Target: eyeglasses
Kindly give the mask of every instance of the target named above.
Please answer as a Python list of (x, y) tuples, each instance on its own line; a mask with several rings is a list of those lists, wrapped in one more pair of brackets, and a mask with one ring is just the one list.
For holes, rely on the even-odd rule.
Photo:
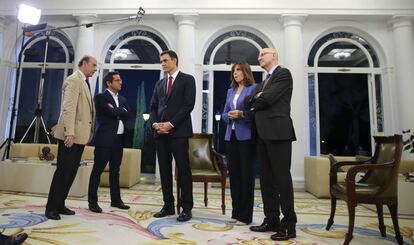
[(259, 56), (260, 57), (262, 57), (267, 54), (276, 54), (273, 52), (262, 52), (264, 53), (260, 53)]

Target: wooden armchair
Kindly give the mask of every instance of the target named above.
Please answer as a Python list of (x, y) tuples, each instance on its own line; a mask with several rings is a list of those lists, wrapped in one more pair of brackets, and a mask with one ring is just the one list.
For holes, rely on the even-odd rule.
[[(370, 159), (365, 161), (351, 162), (339, 162), (331, 166), (330, 173), (331, 214), (326, 227), (328, 231), (334, 222), (334, 218), (337, 198), (344, 200), (347, 204), (349, 216), (349, 220), (348, 231), (345, 238), (344, 244), (349, 244), (353, 237), (353, 232), (355, 217), (355, 208), (358, 203), (371, 204), (375, 204), (377, 210), (379, 225), (379, 229), (382, 236), (386, 237), (386, 230), (383, 219), (383, 205), (387, 205), (390, 211), (394, 228), (396, 240), (399, 244), (403, 244), (403, 239), (400, 233), (397, 214), (398, 201), (398, 171), (401, 157), (402, 147), (402, 135), (396, 135), (389, 137), (374, 136), (376, 144), (374, 156)], [(342, 166), (353, 166), (347, 171), (347, 175), (344, 183), (337, 183), (337, 173)], [(364, 177), (356, 183), (355, 179), (358, 172), (365, 172)]]
[[(204, 182), (204, 201), (206, 208), (208, 204), (207, 193), (208, 188), (207, 187), (208, 182), (216, 182), (221, 183), (222, 206), (221, 206), (223, 215), (225, 212), (225, 193), (227, 173), (227, 168), (224, 162), (224, 156), (218, 153), (214, 149), (214, 134), (194, 134), (193, 137), (189, 138), (189, 157), (192, 174), (192, 182)], [(181, 203), (181, 199), (179, 181), (177, 180), (177, 211), (180, 212)], [(180, 177), (177, 174), (177, 179)]]

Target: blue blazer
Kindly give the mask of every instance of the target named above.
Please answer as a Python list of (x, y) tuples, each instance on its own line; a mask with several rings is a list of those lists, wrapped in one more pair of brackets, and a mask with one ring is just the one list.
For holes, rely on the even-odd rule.
[[(253, 113), (248, 110), (245, 106), (245, 99), (251, 94), (255, 92), (256, 88), (256, 84), (252, 84), (252, 85), (244, 87), (239, 96), (237, 102), (236, 108), (234, 107), (233, 102), (237, 89), (238, 88), (232, 88), (228, 89), (226, 101), (224, 109), (222, 116), (223, 120), (225, 121), (227, 125), (225, 137), (225, 141), (230, 141), (233, 121), (235, 122), (235, 135), (237, 140), (247, 140), (252, 139), (252, 120), (254, 116)], [(244, 118), (240, 118), (236, 120), (230, 120), (228, 117), (228, 112), (232, 110), (237, 110), (235, 109), (243, 111), (245, 116)]]

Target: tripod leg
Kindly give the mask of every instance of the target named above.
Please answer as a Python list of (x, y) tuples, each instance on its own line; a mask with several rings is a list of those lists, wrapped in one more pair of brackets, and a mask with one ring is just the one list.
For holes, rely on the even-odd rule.
[(9, 138), (7, 138), (2, 144), (0, 147), (1, 150), (6, 144), (7, 142), (8, 144)]
[(35, 116), (32, 121), (28, 128), (24, 134), (20, 142), (18, 143), (22, 143), (28, 133), (33, 125), (37, 118), (36, 116)]
[(51, 144), (49, 134), (47, 131), (44, 121), (42, 116), (40, 116), (40, 117), (44, 131), (45, 133), (49, 144)]
[(9, 150), (11, 146), (11, 142), (13, 142), (13, 139), (7, 138), (2, 144), (0, 147), (0, 150), (3, 149), (4, 145), (5, 146), (7, 147), (5, 148), (3, 153), (2, 160), (3, 161), (10, 156), (8, 155), (9, 151)]

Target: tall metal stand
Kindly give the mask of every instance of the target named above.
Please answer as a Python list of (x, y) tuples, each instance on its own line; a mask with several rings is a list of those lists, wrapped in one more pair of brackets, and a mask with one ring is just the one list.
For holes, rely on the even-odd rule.
[(217, 152), (220, 152), (220, 144), (219, 146), (220, 142), (220, 120), (215, 121), (217, 122), (217, 127), (216, 125), (217, 133), (216, 142), (217, 150), (216, 148)]
[(9, 158), (9, 156), (11, 145), (14, 141), (13, 137), (14, 133), (13, 130), (14, 126), (14, 122), (16, 114), (16, 104), (18, 87), (18, 83), (20, 79), (20, 73), (22, 60), (22, 56), (24, 44), (24, 40), (25, 32), (26, 32), (25, 27), (23, 27), (21, 49), (22, 50), (19, 54), (18, 59), (18, 66), (16, 72), (16, 80), (14, 92), (11, 116), (9, 127), (9, 134), (8, 138), (4, 141), (0, 147), (0, 149), (3, 149), (3, 147), (6, 147), (3, 154), (2, 159), (3, 161), (5, 158)]
[(20, 142), (21, 143), (23, 142), (28, 133), (34, 124), (35, 131), (34, 132), (34, 138), (33, 142), (38, 144), (39, 138), (39, 134), (40, 126), (42, 126), (47, 138), (49, 145), (50, 143), (50, 138), (49, 133), (46, 128), (44, 120), (42, 114), (43, 89), (44, 85), (45, 76), (46, 68), (46, 64), (49, 42), (51, 33), (50, 29), (45, 32), (46, 39), (45, 48), (45, 52), (42, 66), (41, 70), (41, 74), (39, 86), (37, 102), (33, 120), (32, 119), (31, 123), (25, 132)]

